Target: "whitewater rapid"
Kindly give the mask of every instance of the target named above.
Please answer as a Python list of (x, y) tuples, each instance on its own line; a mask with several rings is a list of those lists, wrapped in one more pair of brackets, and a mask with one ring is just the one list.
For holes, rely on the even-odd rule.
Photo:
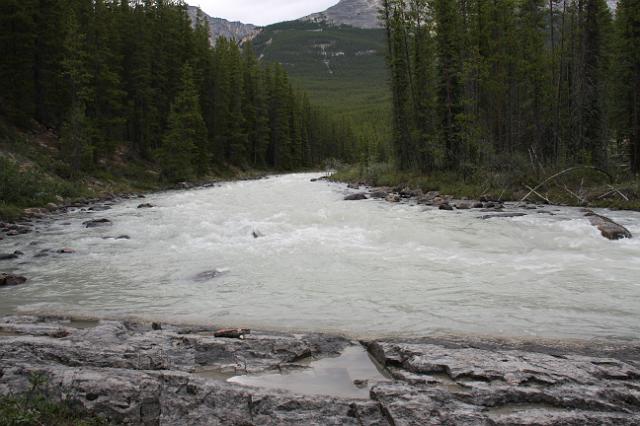
[[(100, 212), (77, 211), (57, 218), (37, 233), (0, 240), (0, 253), (21, 250), (26, 254), (17, 261), (1, 261), (0, 270), (27, 276), (30, 282), (18, 287), (0, 288), (0, 313), (59, 314), (90, 318), (126, 318), (219, 326), (243, 326), (263, 329), (337, 332), (359, 337), (378, 336), (420, 336), (436, 333), (474, 333), (515, 337), (587, 338), (596, 337), (637, 338), (640, 334), (640, 238), (613, 242), (602, 238), (577, 209), (548, 207), (545, 213), (530, 212), (524, 217), (482, 220), (478, 211), (441, 211), (409, 203), (393, 204), (378, 200), (344, 201), (347, 186), (323, 182), (311, 183), (312, 174), (295, 174), (254, 181), (227, 183), (212, 188), (151, 194), (144, 201), (157, 206), (151, 209), (138, 209), (139, 199), (114, 204), (111, 210)], [(640, 237), (640, 212), (604, 212)], [(114, 222), (112, 227), (85, 229), (81, 222), (105, 217)], [(74, 254), (33, 257), (44, 249), (56, 250), (66, 247), (76, 250)], [(220, 273), (211, 279), (196, 279), (199, 273), (216, 270)], [(127, 234), (131, 239), (104, 239)]]

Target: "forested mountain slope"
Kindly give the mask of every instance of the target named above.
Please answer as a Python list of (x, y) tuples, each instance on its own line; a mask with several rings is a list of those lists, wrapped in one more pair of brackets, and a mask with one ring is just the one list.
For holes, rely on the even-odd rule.
[[(213, 48), (205, 21), (197, 22), (194, 29), (183, 3), (170, 1), (136, 3), (102, 0), (68, 0), (52, 2), (31, 2), (8, 0), (0, 3), (0, 143), (0, 208), (47, 202), (55, 198), (58, 184), (38, 189), (36, 182), (40, 174), (70, 187), (100, 173), (130, 172), (140, 166), (152, 172), (146, 177), (168, 183), (201, 178), (231, 167), (242, 170), (253, 169), (290, 170), (316, 166), (329, 158), (352, 159), (355, 142), (351, 129), (311, 104), (307, 96), (292, 86), (282, 66), (257, 59), (249, 44), (243, 49), (236, 43), (221, 39)], [(37, 145), (45, 139), (47, 149), (30, 156), (28, 168), (17, 154), (32, 152), (27, 144)], [(35, 133), (48, 135), (43, 139), (28, 137)]]
[(362, 138), (381, 145), (388, 134), (389, 124), (388, 117), (391, 105), (387, 71), (385, 63), (385, 35), (382, 29), (364, 29), (347, 26), (339, 26), (303, 21), (292, 21), (266, 27), (253, 41), (256, 51), (264, 61), (281, 63), (290, 75), (293, 83), (307, 92), (312, 100), (335, 115), (351, 121)]

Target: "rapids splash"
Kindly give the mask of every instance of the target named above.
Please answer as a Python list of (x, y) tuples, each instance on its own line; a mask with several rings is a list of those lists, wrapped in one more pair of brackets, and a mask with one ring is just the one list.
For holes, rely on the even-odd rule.
[[(255, 327), (263, 329), (337, 332), (359, 337), (378, 336), (417, 336), (438, 333), (475, 333), (510, 336), (576, 338), (607, 337), (636, 338), (640, 335), (640, 238), (613, 242), (603, 239), (577, 209), (549, 207), (546, 214), (531, 213), (521, 217), (481, 220), (475, 211), (446, 212), (407, 203), (393, 204), (375, 200), (349, 202), (342, 200), (349, 190), (342, 184), (310, 183), (313, 174), (295, 174), (254, 181), (227, 183), (213, 188), (152, 194), (145, 201), (157, 207), (137, 210), (138, 200), (120, 203), (103, 212), (76, 211), (58, 218), (37, 233), (0, 241), (0, 252), (24, 251), (20, 260), (0, 263), (2, 271), (26, 275), (30, 281), (23, 286), (0, 289), (0, 313), (59, 314), (91, 318), (128, 318), (174, 322)], [(612, 218), (640, 236), (640, 212), (606, 212)], [(87, 229), (81, 225), (84, 221), (101, 218), (113, 220), (113, 226)], [(73, 248), (75, 253), (35, 257), (45, 249)], [(131, 239), (113, 239), (124, 234)]]

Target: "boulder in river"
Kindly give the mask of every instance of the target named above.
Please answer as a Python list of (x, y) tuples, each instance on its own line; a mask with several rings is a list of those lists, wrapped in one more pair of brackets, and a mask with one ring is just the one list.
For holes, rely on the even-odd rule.
[(0, 273), (0, 286), (14, 286), (24, 284), (27, 280), (28, 279), (22, 276), (3, 273)]
[(89, 221), (83, 222), (83, 226), (84, 224), (86, 228), (92, 228), (110, 226), (113, 224), (109, 219), (104, 218), (102, 219), (97, 219)]
[(401, 197), (399, 194), (393, 193), (392, 194), (388, 194), (386, 198), (384, 199), (388, 202), (394, 203), (398, 203), (401, 201)]
[(615, 222), (609, 218), (598, 214), (590, 210), (586, 210), (585, 215), (593, 226), (597, 227), (601, 231), (602, 236), (610, 240), (630, 239), (632, 236), (631, 232), (623, 226)]
[(137, 209), (154, 208), (155, 206), (149, 203), (145, 203), (138, 205)]
[(364, 193), (355, 193), (357, 194), (352, 194), (345, 197), (344, 200), (347, 201), (366, 200), (367, 198), (366, 194)]
[(379, 190), (374, 190), (368, 195), (372, 198), (377, 199), (383, 199), (387, 197), (389, 195), (387, 191)]
[(448, 203), (443, 203), (439, 205), (439, 210), (452, 211), (454, 210), (454, 207)]

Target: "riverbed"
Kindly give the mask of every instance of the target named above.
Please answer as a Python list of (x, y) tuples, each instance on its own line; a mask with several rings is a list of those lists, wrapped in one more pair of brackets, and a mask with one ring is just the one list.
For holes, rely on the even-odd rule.
[[(152, 194), (144, 200), (129, 200), (112, 205), (110, 210), (93, 212), (79, 210), (57, 217), (34, 233), (0, 241), (0, 252), (24, 251), (20, 259), (1, 262), (0, 270), (29, 277), (26, 285), (0, 289), (0, 313), (53, 314), (74, 316), (236, 326), (275, 330), (333, 332), (356, 337), (383, 336), (423, 336), (431, 334), (487, 334), (495, 336), (566, 338), (638, 338), (640, 327), (640, 239), (613, 241), (605, 240), (577, 208), (548, 207), (524, 211), (527, 216), (482, 220), (480, 211), (443, 211), (409, 202), (394, 204), (378, 200), (344, 201), (344, 195), (354, 192), (344, 185), (309, 181), (318, 174), (292, 174), (254, 181), (227, 183), (208, 188)], [(640, 236), (640, 213), (602, 211), (635, 234)], [(110, 218), (112, 226), (85, 229), (83, 221)], [(61, 248), (72, 248), (76, 253), (55, 254)], [(137, 209), (141, 202), (153, 204), (153, 209)], [(35, 257), (49, 249), (47, 256)]]

